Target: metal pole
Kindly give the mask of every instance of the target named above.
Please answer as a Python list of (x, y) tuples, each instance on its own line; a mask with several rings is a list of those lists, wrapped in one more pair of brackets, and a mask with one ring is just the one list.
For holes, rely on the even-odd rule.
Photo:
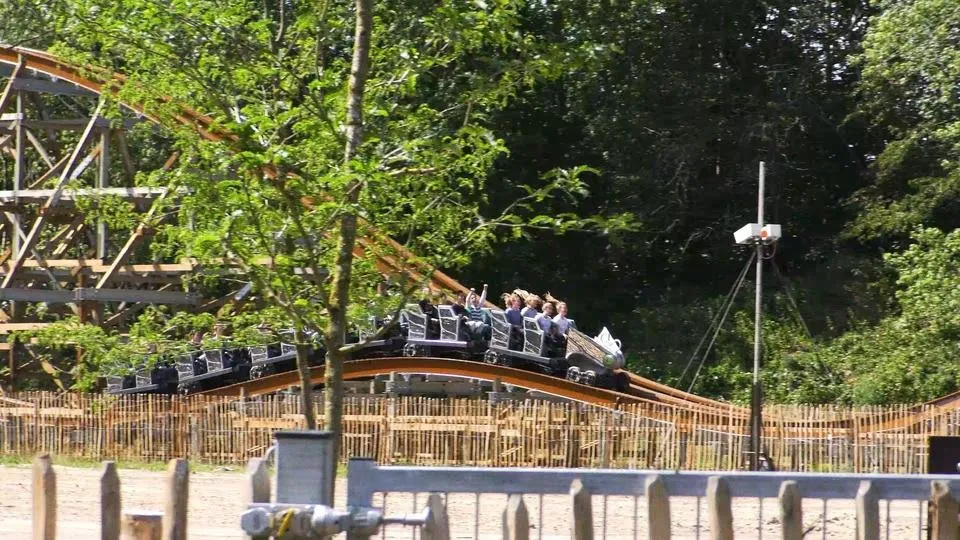
[[(761, 306), (762, 286), (762, 241), (758, 240), (756, 244), (756, 268), (754, 362), (753, 381), (751, 397), (751, 470), (759, 470), (759, 455), (761, 448), (761, 412), (762, 392), (760, 378), (761, 337), (761, 316), (762, 310)], [(759, 168), (758, 213), (757, 222), (762, 228), (764, 224), (764, 198), (765, 176), (765, 162), (760, 161)]]

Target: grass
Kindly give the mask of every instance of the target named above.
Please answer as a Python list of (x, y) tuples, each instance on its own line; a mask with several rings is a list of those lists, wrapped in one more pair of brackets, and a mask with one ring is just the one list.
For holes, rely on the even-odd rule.
[[(93, 469), (101, 468), (104, 460), (95, 460), (97, 459), (53, 455), (52, 459), (55, 466)], [(130, 469), (161, 472), (166, 470), (168, 462), (160, 461), (125, 460), (114, 460), (117, 469)], [(229, 464), (211, 464), (190, 462), (189, 466), (192, 473), (201, 472), (244, 473), (247, 465)], [(0, 455), (0, 466), (28, 466), (32, 464), (34, 458), (30, 456), (10, 455)], [(347, 468), (345, 464), (339, 464), (336, 473), (338, 478), (346, 478)], [(271, 465), (271, 472), (275, 469)]]

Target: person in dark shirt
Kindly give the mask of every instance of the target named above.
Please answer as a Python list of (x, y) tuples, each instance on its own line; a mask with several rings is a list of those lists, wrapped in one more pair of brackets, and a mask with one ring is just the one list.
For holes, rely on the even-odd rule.
[(521, 313), (521, 300), (518, 294), (513, 293), (506, 295), (506, 301), (507, 307), (504, 311), (505, 317), (507, 319), (508, 323), (514, 326), (522, 326), (523, 322), (523, 316)]
[(426, 339), (437, 339), (440, 335), (440, 327), (439, 314), (437, 308), (427, 299), (422, 299), (418, 304), (421, 310), (426, 316), (427, 323), (426, 334)]

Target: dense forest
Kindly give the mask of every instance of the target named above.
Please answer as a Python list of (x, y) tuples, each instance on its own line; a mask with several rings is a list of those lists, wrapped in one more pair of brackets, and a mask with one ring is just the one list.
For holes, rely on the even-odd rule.
[[(886, 403), (926, 400), (960, 388), (960, 233), (955, 232), (960, 200), (960, 4), (953, 0), (787, 2), (783, 0), (479, 0), (464, 2), (393, 0), (373, 3), (378, 23), (397, 32), (374, 34), (383, 52), (373, 56), (373, 68), (409, 53), (424, 63), (435, 36), (405, 30), (416, 25), (397, 14), (440, 11), (464, 25), (430, 27), (452, 43), (493, 27), (501, 38), (473, 43), (444, 68), (457, 75), (412, 81), (397, 103), (441, 104), (474, 91), (479, 99), (464, 101), (481, 115), (484, 128), (504, 147), (472, 172), (484, 176), (467, 194), (481, 212), (496, 213), (517, 197), (518, 186), (544, 187), (557, 169), (581, 171), (585, 198), (544, 197), (534, 211), (558, 218), (467, 251), (464, 264), (447, 270), (470, 287), (490, 283), (491, 296), (517, 287), (565, 299), (578, 326), (593, 333), (605, 326), (624, 343), (630, 370), (706, 396), (747, 401), (753, 348), (752, 270), (713, 340), (714, 326), (751, 249), (734, 244), (732, 232), (755, 218), (758, 163), (766, 162), (766, 221), (783, 225), (784, 236), (766, 262), (763, 377), (767, 399), (782, 402)], [(46, 7), (7, 3), (5, 19), (24, 23), (0, 31), (2, 41), (42, 49), (90, 51), (90, 58), (122, 71), (136, 67), (115, 58), (119, 46), (89, 29), (105, 28), (109, 10), (92, 11), (89, 20), (73, 16), (98, 2), (57, 0)], [(563, 216), (631, 216), (635, 227), (582, 227)], [(505, 88), (481, 84), (504, 73), (524, 82)], [(467, 24), (453, 16), (456, 11), (488, 14)], [(333, 57), (343, 57), (348, 35), (330, 45)], [(510, 24), (495, 17), (509, 11)]]

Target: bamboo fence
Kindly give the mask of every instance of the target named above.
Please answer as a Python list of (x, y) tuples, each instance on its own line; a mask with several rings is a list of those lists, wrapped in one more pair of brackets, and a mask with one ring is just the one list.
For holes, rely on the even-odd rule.
[[(738, 408), (689, 408), (655, 403), (621, 404), (616, 410), (579, 404), (538, 401), (504, 401), (493, 404), (481, 399), (366, 396), (351, 396), (344, 401), (343, 459), (368, 456), (383, 464), (555, 467), (598, 467), (705, 470), (742, 470), (748, 464), (749, 421)], [(184, 458), (203, 463), (238, 464), (263, 455), (277, 430), (304, 428), (297, 397), (286, 394), (244, 399), (200, 396), (141, 395), (120, 397), (92, 394), (19, 393), (0, 397), (0, 454), (30, 456), (43, 452), (61, 456), (92, 459), (157, 460)], [(934, 435), (960, 435), (960, 411), (930, 405), (875, 407), (796, 406), (769, 405), (764, 408), (763, 445), (778, 470), (838, 472), (926, 473), (928, 436)], [(320, 402), (315, 403), (319, 419), (323, 417)]]

